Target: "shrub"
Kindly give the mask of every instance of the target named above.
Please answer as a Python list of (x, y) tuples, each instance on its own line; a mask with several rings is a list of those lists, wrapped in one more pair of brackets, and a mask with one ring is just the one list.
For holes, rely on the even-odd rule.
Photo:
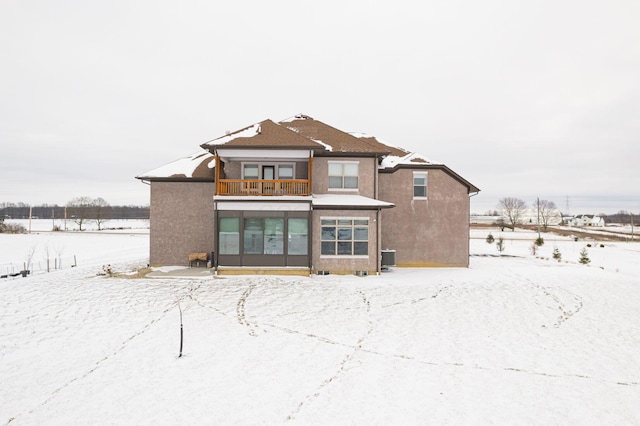
[(561, 262), (562, 256), (558, 248), (559, 247), (554, 247), (553, 253), (552, 256), (556, 261)]
[(7, 233), (11, 234), (26, 233), (27, 231), (25, 227), (19, 224), (9, 224), (2, 222), (4, 223), (0, 223), (0, 233)]
[(499, 252), (500, 252), (504, 251), (505, 247), (504, 242), (504, 240), (502, 236), (500, 236), (497, 241), (496, 244), (496, 246)]
[(492, 244), (494, 241), (495, 240), (492, 234), (490, 233), (489, 233), (486, 239), (486, 241), (488, 244)]
[(538, 237), (535, 241), (535, 245), (540, 246), (544, 245), (544, 239), (542, 237)]

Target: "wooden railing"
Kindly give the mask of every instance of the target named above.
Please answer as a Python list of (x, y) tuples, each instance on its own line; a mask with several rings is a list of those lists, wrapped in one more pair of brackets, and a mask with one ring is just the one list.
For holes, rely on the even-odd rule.
[(219, 181), (217, 195), (252, 196), (275, 196), (290, 195), (303, 196), (310, 195), (309, 180), (245, 180), (223, 179)]

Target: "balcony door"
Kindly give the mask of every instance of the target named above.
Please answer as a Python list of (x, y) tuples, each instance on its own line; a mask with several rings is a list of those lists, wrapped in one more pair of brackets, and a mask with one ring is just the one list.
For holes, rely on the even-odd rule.
[(263, 165), (262, 168), (262, 179), (265, 180), (274, 180), (275, 178), (275, 166), (273, 165)]

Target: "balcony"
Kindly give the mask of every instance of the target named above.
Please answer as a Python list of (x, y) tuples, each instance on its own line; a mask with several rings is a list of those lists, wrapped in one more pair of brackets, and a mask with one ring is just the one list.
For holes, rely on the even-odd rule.
[(280, 180), (245, 180), (223, 179), (218, 181), (217, 191), (217, 195), (244, 196), (281, 196), (285, 195), (302, 196), (306, 196), (310, 195), (310, 189), (309, 180), (294, 179)]

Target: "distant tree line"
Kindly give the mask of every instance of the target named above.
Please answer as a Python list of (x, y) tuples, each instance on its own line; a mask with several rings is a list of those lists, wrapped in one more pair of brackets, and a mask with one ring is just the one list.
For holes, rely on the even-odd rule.
[[(506, 197), (499, 200), (496, 210), (486, 212), (490, 215), (501, 216), (505, 219), (499, 219), (498, 224), (504, 227), (508, 227), (513, 230), (516, 225), (521, 224), (524, 217), (529, 211), (538, 216), (540, 225), (545, 229), (555, 219), (560, 219), (564, 217), (553, 201), (537, 199), (530, 207), (524, 200), (514, 197)], [(623, 210), (615, 214), (596, 214), (604, 219), (605, 223), (612, 223), (637, 225), (640, 220), (640, 216)]]
[(115, 219), (149, 219), (149, 206), (136, 206), (132, 205), (124, 206), (111, 206), (102, 199), (91, 199), (87, 197), (79, 197), (72, 200), (65, 206), (43, 204), (38, 206), (30, 206), (24, 203), (0, 203), (0, 217), (4, 218), (23, 219), (28, 219), (31, 211), (31, 217), (42, 219), (64, 219), (66, 209), (66, 218), (70, 219), (74, 216), (81, 216), (91, 220), (102, 219), (106, 220)]

